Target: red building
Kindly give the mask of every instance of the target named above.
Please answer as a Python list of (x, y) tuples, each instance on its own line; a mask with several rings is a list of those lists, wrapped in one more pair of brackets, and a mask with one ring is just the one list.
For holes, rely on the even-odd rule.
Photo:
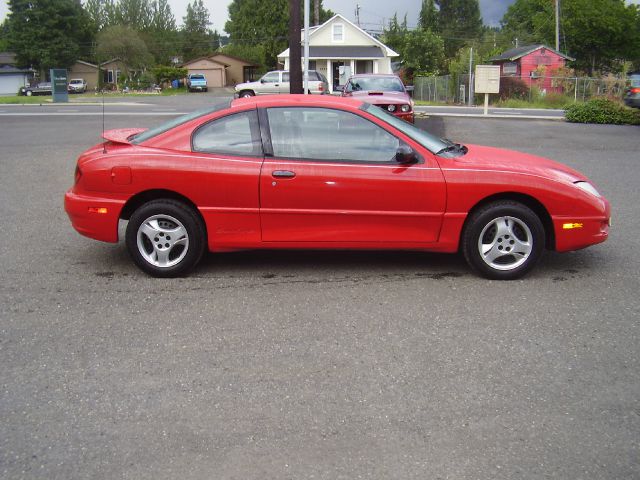
[(561, 87), (552, 87), (552, 77), (558, 69), (564, 67), (566, 62), (576, 60), (570, 57), (544, 45), (539, 44), (524, 46), (512, 49), (490, 59), (492, 63), (501, 66), (501, 76), (522, 78), (529, 86), (535, 85), (542, 90), (549, 92), (554, 91), (559, 91)]

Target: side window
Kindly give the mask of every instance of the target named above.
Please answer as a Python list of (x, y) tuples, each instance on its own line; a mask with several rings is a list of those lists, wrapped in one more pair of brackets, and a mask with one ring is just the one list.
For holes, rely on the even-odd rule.
[(194, 133), (192, 139), (192, 150), (198, 152), (244, 156), (262, 156), (262, 149), (256, 110), (252, 110), (230, 115), (214, 120), (198, 128)]
[(265, 83), (274, 83), (279, 82), (279, 72), (272, 72), (263, 76), (262, 79)]
[(282, 82), (289, 82), (290, 80), (289, 72), (283, 72), (282, 77)]
[(271, 141), (275, 157), (285, 158), (349, 162), (386, 163), (393, 162), (400, 142), (397, 138), (375, 124), (355, 114), (337, 109), (298, 107), (284, 107), (267, 109), (271, 136)]

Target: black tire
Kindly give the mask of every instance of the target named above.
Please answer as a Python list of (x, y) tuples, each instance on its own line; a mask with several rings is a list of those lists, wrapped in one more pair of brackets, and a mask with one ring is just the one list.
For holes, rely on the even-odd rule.
[(155, 277), (173, 277), (182, 276), (195, 267), (202, 257), (206, 244), (206, 233), (204, 225), (198, 214), (190, 207), (179, 201), (168, 199), (160, 199), (151, 201), (141, 206), (132, 214), (126, 229), (126, 245), (132, 259), (141, 270)]
[(512, 280), (522, 277), (536, 265), (542, 255), (545, 245), (545, 231), (540, 218), (527, 206), (515, 201), (498, 201), (486, 205), (474, 212), (466, 221), (461, 240), (464, 257), (473, 270), (486, 278), (500, 280)]
[(33, 94), (34, 93), (30, 90), (27, 90), (25, 93), (26, 96), (32, 96)]
[(248, 91), (242, 91), (239, 95), (240, 98), (246, 98), (250, 97), (255, 96), (254, 92), (250, 91), (246, 90)]

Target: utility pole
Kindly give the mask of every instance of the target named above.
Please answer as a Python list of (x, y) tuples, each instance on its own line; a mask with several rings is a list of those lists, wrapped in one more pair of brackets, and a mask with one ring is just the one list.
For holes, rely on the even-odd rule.
[(303, 94), (301, 52), (301, 23), (300, 0), (289, 0), (289, 16), (290, 20), (289, 29), (289, 63), (290, 85), (290, 94)]
[(309, 80), (309, 40), (310, 0), (304, 0), (304, 58), (303, 81), (303, 92), (305, 95), (308, 94), (309, 90), (308, 84)]
[(357, 25), (360, 27), (360, 15), (359, 17), (360, 8), (361, 8), (359, 4), (356, 4), (355, 16), (356, 16)]
[(314, 25), (320, 25), (320, 4), (321, 0), (314, 0)]
[(470, 51), (469, 70), (469, 85), (468, 106), (471, 107), (472, 105), (472, 97), (473, 93), (472, 86), (473, 81), (472, 80), (472, 75), (473, 53), (473, 47), (470, 47)]
[(560, 44), (559, 39), (559, 1), (561, 0), (555, 0), (555, 47), (556, 51), (559, 51)]

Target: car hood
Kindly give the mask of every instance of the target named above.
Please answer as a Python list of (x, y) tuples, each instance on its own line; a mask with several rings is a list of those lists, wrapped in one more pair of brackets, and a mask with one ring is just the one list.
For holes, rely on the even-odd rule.
[(578, 181), (586, 181), (587, 179), (583, 174), (565, 165), (546, 158), (520, 152), (484, 146), (467, 144), (468, 152), (464, 155), (453, 159), (453, 163), (460, 168), (491, 170), (508, 173), (509, 172), (532, 175), (559, 181), (572, 183)]
[(408, 103), (410, 103), (410, 98), (405, 92), (375, 91), (356, 91), (346, 95), (372, 104)]
[(236, 90), (245, 89), (251, 89), (262, 85), (260, 81), (255, 81), (253, 82), (247, 82), (236, 84), (235, 87)]

